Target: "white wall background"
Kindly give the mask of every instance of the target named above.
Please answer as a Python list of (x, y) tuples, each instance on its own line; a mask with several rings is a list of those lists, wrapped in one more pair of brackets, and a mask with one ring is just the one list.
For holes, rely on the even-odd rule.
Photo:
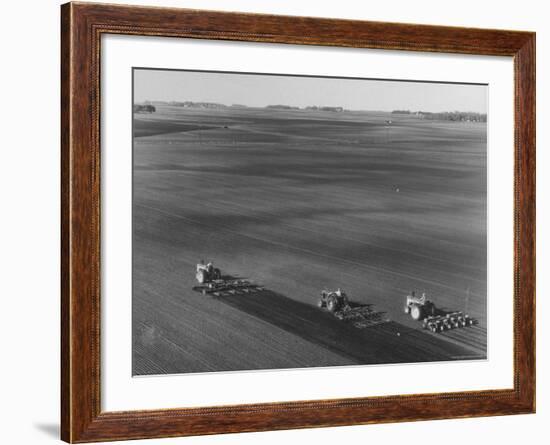
[[(58, 441), (59, 384), (59, 0), (28, 0), (24, 2), (6, 2), (2, 7), (0, 85), (0, 210), (0, 321), (0, 344), (2, 348), (0, 371), (0, 443), (35, 445)], [(545, 123), (550, 120), (550, 88), (548, 83), (550, 56), (550, 15), (544, 2), (534, 0), (496, 1), (463, 0), (459, 2), (394, 0), (377, 2), (302, 0), (181, 0), (118, 0), (124, 3), (298, 15), (321, 16), (372, 20), (527, 30), (537, 31), (538, 199), (537, 214), (538, 266), (538, 363), (537, 414), (495, 418), (455, 420), (232, 435), (147, 441), (152, 444), (202, 444), (206, 445), (304, 443), (394, 443), (425, 444), (433, 434), (448, 445), (489, 441), (504, 445), (521, 443), (526, 440), (532, 445), (547, 443), (550, 418), (550, 369), (548, 347), (550, 324), (543, 319), (549, 312), (550, 277), (543, 272), (550, 266), (550, 233), (548, 229), (550, 177), (545, 170), (550, 163), (548, 150), (550, 131)]]

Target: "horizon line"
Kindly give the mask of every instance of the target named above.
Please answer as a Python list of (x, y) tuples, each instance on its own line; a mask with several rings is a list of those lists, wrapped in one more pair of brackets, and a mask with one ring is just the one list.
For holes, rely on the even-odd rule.
[(156, 102), (164, 104), (177, 106), (176, 103), (210, 104), (223, 106), (229, 108), (234, 107), (234, 108), (238, 107), (262, 109), (270, 107), (288, 107), (288, 111), (308, 111), (308, 108), (317, 108), (321, 111), (329, 111), (321, 108), (340, 108), (344, 111), (361, 112), (380, 112), (389, 113), (401, 111), (406, 113), (402, 113), (400, 114), (429, 113), (469, 113), (479, 115), (486, 115), (489, 113), (470, 110), (445, 110), (434, 111), (423, 109), (419, 109), (415, 110), (411, 109), (400, 109), (398, 108), (390, 110), (374, 109), (365, 109), (347, 108), (342, 106), (322, 105), (312, 105), (300, 106), (278, 103), (263, 105), (250, 105), (239, 103), (228, 104), (223, 102), (183, 100), (176, 100), (170, 101), (158, 99), (149, 99), (132, 103), (133, 105), (137, 105)]

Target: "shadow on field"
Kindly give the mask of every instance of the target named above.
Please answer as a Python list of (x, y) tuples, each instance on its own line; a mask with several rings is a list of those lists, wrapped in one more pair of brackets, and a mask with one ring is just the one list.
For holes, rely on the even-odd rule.
[(387, 322), (362, 329), (355, 328), (351, 323), (339, 320), (332, 315), (314, 306), (297, 301), (270, 290), (266, 290), (252, 294), (214, 297), (221, 302), (270, 324), (359, 364), (376, 364), (450, 360), (454, 357), (465, 354), (465, 350), (421, 331), (409, 328), (395, 322)]
[(222, 276), (221, 274), (221, 279), (225, 281), (240, 280), (246, 280), (249, 278), (244, 276), (239, 275), (235, 275), (223, 274)]

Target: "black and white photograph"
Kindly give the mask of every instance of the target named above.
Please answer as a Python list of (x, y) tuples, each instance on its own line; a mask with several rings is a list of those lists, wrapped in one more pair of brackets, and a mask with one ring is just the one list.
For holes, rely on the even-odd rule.
[(544, 2), (484, 2), (465, 0), (450, 7), (434, 0), (380, 2), (292, 0), (79, 0), (7, 2), (3, 8), (2, 133), (2, 327), (2, 443), (11, 445), (145, 441), (152, 445), (318, 445), (463, 443), (546, 444), (550, 422), (550, 323), (545, 322), (550, 310), (550, 203), (550, 149), (550, 89), (544, 80), (550, 72), (550, 28)]
[(344, 366), (386, 365), (487, 359), (487, 85), (410, 80), (400, 80), (136, 68), (132, 70), (133, 93), (132, 312), (132, 375), (137, 376)]

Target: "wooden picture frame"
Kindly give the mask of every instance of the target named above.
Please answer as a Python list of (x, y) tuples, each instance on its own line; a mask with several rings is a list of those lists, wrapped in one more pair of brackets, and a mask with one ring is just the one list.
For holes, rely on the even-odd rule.
[[(299, 428), (529, 413), (535, 412), (535, 33), (524, 32), (296, 17), (83, 3), (68, 3), (61, 7), (61, 203), (61, 333), (61, 438), (70, 443)], [(120, 412), (102, 412), (100, 401), (100, 304), (100, 86), (100, 39), (103, 34), (117, 34), (282, 43), (292, 44), (506, 56), (514, 58), (515, 89), (514, 332), (514, 389), (323, 400), (200, 408)]]

